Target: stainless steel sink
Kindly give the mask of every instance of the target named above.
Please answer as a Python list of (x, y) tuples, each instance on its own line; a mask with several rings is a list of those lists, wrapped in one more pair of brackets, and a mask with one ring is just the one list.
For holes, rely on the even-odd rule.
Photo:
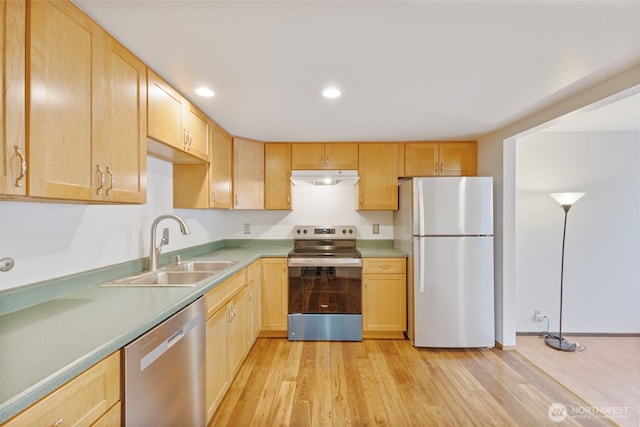
[(189, 287), (196, 286), (214, 274), (210, 272), (196, 271), (157, 271), (155, 272), (150, 272), (139, 275), (129, 277), (100, 285), (100, 286), (111, 287), (174, 287), (178, 286), (185, 287)]
[(195, 272), (211, 272), (215, 273), (225, 269), (237, 263), (236, 261), (184, 261), (178, 264), (173, 264), (166, 267), (166, 269), (172, 271)]

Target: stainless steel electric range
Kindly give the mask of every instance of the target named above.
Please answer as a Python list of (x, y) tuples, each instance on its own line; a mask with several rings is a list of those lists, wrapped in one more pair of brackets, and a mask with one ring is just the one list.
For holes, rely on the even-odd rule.
[(362, 341), (362, 260), (360, 252), (356, 248), (356, 226), (294, 226), (294, 248), (288, 255), (288, 336), (289, 340), (316, 341)]

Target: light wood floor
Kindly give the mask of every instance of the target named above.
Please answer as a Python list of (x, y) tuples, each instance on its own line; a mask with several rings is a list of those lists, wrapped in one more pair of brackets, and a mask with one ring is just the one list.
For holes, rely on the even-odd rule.
[(640, 337), (599, 337), (565, 336), (568, 341), (585, 345), (587, 350), (580, 352), (560, 352), (549, 347), (537, 336), (518, 336), (516, 342), (516, 350), (541, 369), (556, 379), (592, 405), (599, 408), (624, 408), (618, 416), (612, 417), (614, 421), (622, 426), (640, 427)]
[[(584, 407), (586, 403), (533, 365), (516, 352), (495, 349), (473, 350), (440, 350), (416, 349), (406, 340), (368, 340), (361, 342), (290, 342), (285, 339), (258, 339), (209, 426), (399, 426), (531, 426), (556, 426), (547, 413), (553, 402)], [(577, 420), (568, 417), (561, 425), (605, 426), (614, 424), (607, 419), (595, 418)]]

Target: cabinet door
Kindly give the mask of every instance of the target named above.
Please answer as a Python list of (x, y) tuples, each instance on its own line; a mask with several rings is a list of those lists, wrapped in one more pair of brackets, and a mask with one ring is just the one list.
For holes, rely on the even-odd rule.
[(440, 175), (451, 176), (473, 176), (477, 175), (477, 142), (443, 142), (439, 144)]
[(363, 331), (388, 332), (401, 332), (406, 330), (406, 274), (364, 274), (363, 279)]
[(94, 130), (95, 134), (93, 156), (93, 166), (103, 168), (105, 179), (104, 188), (94, 192), (94, 198), (99, 200), (134, 203), (144, 203), (146, 199), (146, 131), (146, 65), (110, 36), (105, 35), (102, 85), (101, 96), (98, 96), (99, 108), (94, 111)]
[(260, 293), (261, 283), (261, 261), (259, 260), (247, 267), (247, 277), (248, 299), (249, 312), (247, 334), (248, 349), (250, 349), (259, 333), (261, 328), (261, 297)]
[(354, 143), (332, 143), (328, 144), (325, 144), (325, 169), (349, 170), (358, 168), (358, 144)]
[(186, 133), (184, 149), (191, 154), (205, 161), (209, 161), (209, 157), (210, 119), (187, 100), (183, 98), (183, 121)]
[(324, 148), (324, 144), (314, 143), (295, 143), (291, 145), (291, 168), (295, 170), (316, 170), (325, 168)]
[(230, 316), (228, 306), (224, 306), (212, 315), (206, 322), (206, 336), (205, 363), (206, 389), (205, 394), (207, 418), (207, 424), (211, 419), (228, 388), (230, 383), (228, 349), (228, 324)]
[(233, 152), (234, 162), (234, 209), (264, 209), (264, 143), (242, 138), (234, 138)]
[(211, 165), (211, 207), (216, 208), (224, 208), (229, 209), (233, 207), (232, 196), (232, 137), (224, 129), (213, 123), (212, 130)]
[(235, 376), (247, 351), (247, 341), (246, 337), (248, 325), (247, 319), (248, 317), (248, 292), (246, 286), (234, 297), (230, 305), (231, 309), (231, 317), (229, 333), (229, 344), (230, 374), (232, 379)]
[(359, 210), (398, 210), (397, 167), (397, 145), (392, 143), (365, 143), (359, 145), (359, 181), (357, 185), (357, 201)]
[(423, 176), (431, 176), (438, 175), (439, 169), (439, 162), (438, 153), (439, 143), (404, 143), (405, 157), (405, 167), (404, 176), (410, 177)]
[(22, 0), (7, 0), (0, 3), (0, 50), (3, 54), (0, 58), (0, 82), (2, 86), (0, 93), (0, 134), (2, 138), (0, 148), (0, 194), (17, 195), (26, 195), (25, 177), (22, 173), (23, 167), (26, 172), (25, 145), (25, 43), (26, 2)]
[(287, 258), (262, 258), (262, 287), (261, 291), (262, 303), (262, 331), (286, 331), (288, 327), (288, 308), (287, 301), (288, 295), (287, 262)]
[(29, 56), (30, 101), (28, 178), (30, 196), (82, 200), (92, 200), (93, 194), (92, 181), (100, 182), (95, 166), (92, 162), (92, 112), (99, 97), (94, 97), (94, 85), (100, 83), (102, 38), (103, 30), (70, 2), (50, 1), (30, 1), (30, 35)]
[(149, 137), (178, 149), (182, 150), (184, 146), (184, 138), (182, 122), (182, 96), (154, 72), (148, 68), (147, 76), (148, 82), (148, 135)]
[(291, 209), (291, 145), (282, 143), (267, 143), (265, 146), (265, 209)]

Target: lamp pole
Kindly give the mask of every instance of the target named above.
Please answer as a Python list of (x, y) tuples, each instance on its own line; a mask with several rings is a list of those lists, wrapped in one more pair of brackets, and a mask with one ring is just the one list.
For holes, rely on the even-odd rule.
[(566, 236), (566, 229), (568, 213), (573, 204), (579, 200), (585, 193), (550, 193), (550, 196), (554, 198), (561, 206), (564, 211), (564, 219), (562, 243), (561, 262), (560, 295), (559, 329), (559, 333), (558, 337), (550, 336), (545, 337), (545, 343), (549, 346), (555, 349), (565, 351), (576, 351), (576, 344), (565, 341), (562, 337), (562, 322), (563, 300), (563, 287), (564, 265), (565, 244)]

